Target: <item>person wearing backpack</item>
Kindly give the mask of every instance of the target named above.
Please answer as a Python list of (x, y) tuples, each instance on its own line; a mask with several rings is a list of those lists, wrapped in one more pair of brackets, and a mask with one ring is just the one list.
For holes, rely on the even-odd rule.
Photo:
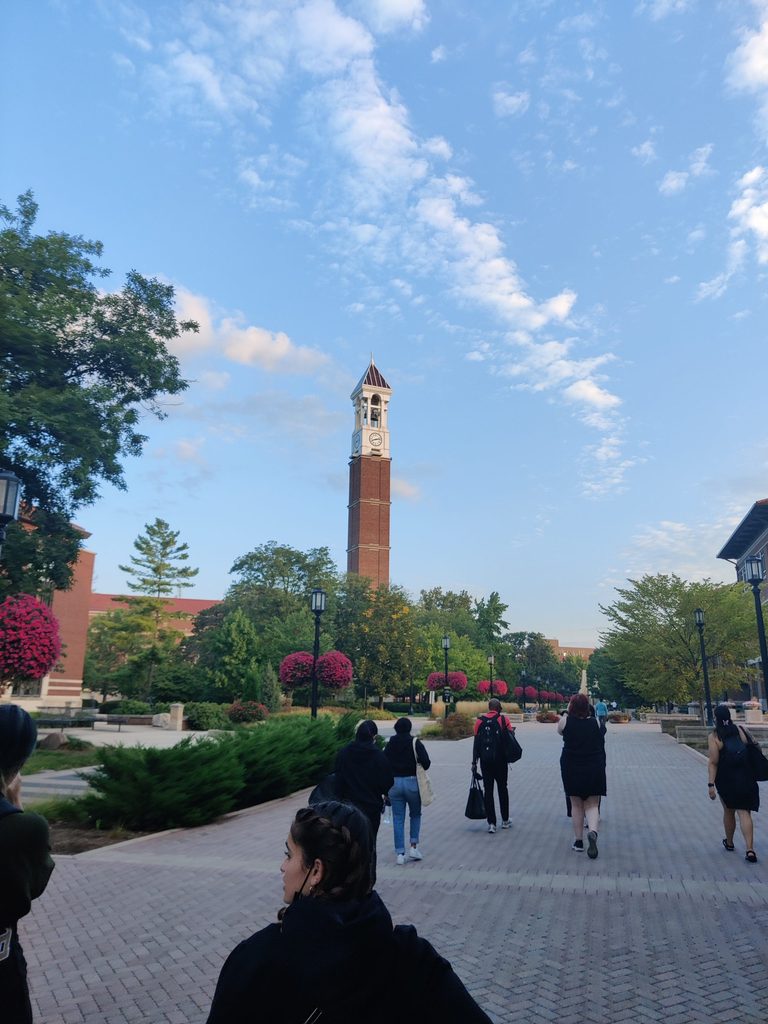
[(494, 798), (494, 784), (498, 787), (499, 801), (503, 829), (509, 828), (508, 763), (503, 741), (503, 729), (513, 734), (515, 730), (507, 717), (502, 714), (501, 702), (496, 698), (492, 698), (488, 703), (489, 710), (478, 717), (475, 723), (472, 768), (473, 774), (477, 775), (477, 764), (479, 760), (485, 795), (486, 814), (489, 834), (497, 832), (497, 822)]
[(37, 731), (34, 722), (25, 710), (15, 704), (3, 704), (0, 708), (0, 1017), (4, 1024), (31, 1024), (33, 1018), (28, 989), (26, 963), (18, 936), (18, 920), (29, 913), (32, 901), (42, 895), (54, 866), (50, 853), (48, 825), (45, 819), (36, 814), (22, 811), (20, 769), (35, 748)]
[(759, 810), (759, 788), (747, 757), (747, 744), (754, 742), (746, 729), (733, 723), (729, 706), (720, 703), (715, 710), (715, 730), (708, 736), (708, 795), (713, 801), (718, 794), (723, 808), (723, 818), (725, 837), (721, 842), (729, 853), (735, 850), (734, 839), (737, 813), (742, 834), (747, 847), (745, 858), (749, 863), (756, 863), (757, 856), (753, 848), (754, 836), (754, 827), (751, 814)]

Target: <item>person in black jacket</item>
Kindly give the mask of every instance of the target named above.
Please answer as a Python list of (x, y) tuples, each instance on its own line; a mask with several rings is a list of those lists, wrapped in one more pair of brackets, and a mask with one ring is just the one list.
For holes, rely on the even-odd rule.
[(422, 742), (411, 736), (412, 722), (404, 717), (396, 720), (394, 727), (395, 735), (389, 739), (384, 751), (394, 775), (394, 783), (388, 794), (392, 807), (394, 842), (397, 864), (405, 864), (405, 812), (407, 804), (409, 814), (410, 860), (423, 860), (419, 846), (422, 806), (417, 777), (417, 761), (425, 770), (430, 768), (430, 759)]
[(375, 740), (378, 730), (374, 720), (364, 720), (357, 727), (355, 739), (338, 752), (335, 766), (336, 788), (339, 798), (359, 808), (368, 819), (372, 834), (371, 857), (371, 889), (376, 885), (376, 843), (384, 801), (394, 782), (394, 777), (388, 760), (376, 745)]
[(397, 978), (400, 1019), (409, 1024), (492, 1024), (449, 965), (412, 926), (395, 926), (379, 895), (369, 890), (370, 831), (366, 817), (354, 807), (334, 800), (299, 810), (291, 826), (282, 867), (284, 907), (278, 915), (278, 920), (239, 944), (228, 957), (220, 973), (207, 1024), (348, 1024), (359, 1020), (369, 1024), (391, 1024), (392, 1003), (381, 999), (381, 978)]
[(32, 901), (41, 895), (47, 884), (54, 866), (50, 853), (48, 825), (45, 819), (34, 813), (24, 812), (21, 799), (21, 768), (35, 748), (37, 730), (34, 722), (26, 711), (17, 705), (7, 704), (0, 706), (0, 1020), (5, 1024), (31, 1024), (33, 1018), (28, 989), (26, 963), (18, 936), (18, 920), (29, 913)]
[(507, 730), (514, 735), (515, 729), (508, 718), (502, 714), (502, 703), (496, 698), (492, 698), (488, 704), (489, 710), (475, 720), (472, 762), (472, 772), (477, 777), (477, 764), (479, 759), (484, 788), (488, 831), (492, 835), (497, 832), (497, 822), (494, 798), (494, 783), (498, 787), (500, 811), (502, 820), (502, 829), (510, 828), (509, 796), (508, 787), (508, 764), (504, 747), (502, 731)]

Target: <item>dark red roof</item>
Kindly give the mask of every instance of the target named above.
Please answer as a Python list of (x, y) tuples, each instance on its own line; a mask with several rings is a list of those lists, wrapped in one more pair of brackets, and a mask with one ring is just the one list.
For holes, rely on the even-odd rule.
[[(174, 613), (178, 612), (194, 616), (207, 609), (218, 604), (219, 600), (185, 598), (167, 598), (167, 607), (169, 612)], [(126, 595), (120, 595), (91, 593), (89, 608), (89, 614), (97, 614), (115, 610), (126, 601)]]
[(388, 390), (392, 390), (389, 385), (381, 373), (375, 365), (372, 357), (368, 368), (356, 387), (355, 392), (365, 385)]
[(737, 560), (746, 555), (750, 548), (760, 535), (768, 529), (768, 498), (756, 502), (735, 530), (717, 557), (730, 560)]

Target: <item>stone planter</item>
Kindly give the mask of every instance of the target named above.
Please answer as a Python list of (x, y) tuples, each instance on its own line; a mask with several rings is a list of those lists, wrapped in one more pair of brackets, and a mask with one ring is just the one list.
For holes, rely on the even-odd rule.
[(763, 713), (761, 708), (744, 708), (745, 718), (745, 724), (762, 724), (763, 720)]

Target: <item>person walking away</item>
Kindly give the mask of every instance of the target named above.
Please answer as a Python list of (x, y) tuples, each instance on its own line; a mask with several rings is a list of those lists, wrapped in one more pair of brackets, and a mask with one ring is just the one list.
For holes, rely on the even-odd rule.
[(500, 811), (503, 829), (510, 828), (508, 782), (508, 764), (504, 747), (502, 730), (507, 730), (513, 734), (515, 730), (508, 718), (502, 714), (501, 702), (496, 698), (492, 698), (488, 705), (489, 710), (478, 717), (474, 726), (474, 735), (472, 769), (476, 776), (478, 760), (484, 787), (488, 833), (493, 835), (497, 830), (497, 821), (494, 798), (494, 783), (498, 788)]
[(37, 732), (35, 723), (24, 709), (12, 704), (0, 705), (0, 1020), (5, 1024), (31, 1024), (33, 1019), (27, 980), (27, 967), (18, 935), (18, 921), (29, 913), (32, 901), (43, 894), (54, 866), (50, 853), (48, 824), (43, 817), (23, 810), (20, 770), (35, 748)]
[[(394, 1018), (426, 1024), (491, 1024), (490, 1018), (473, 999), (448, 962), (410, 925), (393, 926), (392, 918), (378, 894), (369, 888), (370, 828), (363, 812), (348, 804), (332, 801), (298, 810), (289, 830), (282, 866), (283, 902), (277, 920), (238, 944), (226, 960), (219, 977), (207, 1024), (389, 1024)], [(398, 1012), (393, 1014), (393, 1001), (382, 997), (382, 979), (396, 979)]]
[(604, 737), (595, 717), (590, 714), (590, 705), (586, 695), (579, 693), (571, 698), (567, 712), (562, 715), (557, 727), (558, 733), (563, 737), (563, 748), (560, 759), (561, 775), (566, 796), (570, 799), (574, 837), (572, 849), (577, 852), (584, 852), (583, 836), (585, 816), (587, 821), (588, 857), (595, 860), (598, 856), (599, 797), (606, 795), (606, 767)]
[(608, 707), (601, 697), (595, 705), (595, 714), (602, 734), (605, 736), (607, 727)]
[(410, 860), (423, 860), (419, 846), (422, 806), (416, 773), (417, 762), (427, 771), (430, 766), (430, 759), (423, 743), (411, 735), (412, 723), (406, 716), (396, 720), (394, 727), (395, 735), (389, 739), (384, 751), (394, 775), (394, 783), (389, 792), (389, 799), (392, 806), (394, 839), (396, 861), (399, 866), (405, 864), (405, 814), (407, 805), (409, 816)]
[(708, 795), (713, 801), (717, 793), (722, 803), (725, 837), (722, 841), (726, 850), (731, 852), (735, 850), (734, 840), (737, 814), (746, 846), (745, 859), (752, 864), (758, 862), (754, 847), (754, 825), (751, 814), (759, 810), (759, 790), (757, 782), (747, 760), (747, 744), (755, 741), (745, 728), (732, 722), (730, 708), (723, 703), (715, 708), (715, 730), (708, 736)]
[(374, 743), (379, 730), (373, 720), (364, 720), (358, 725), (354, 740), (338, 751), (335, 767), (337, 792), (341, 799), (356, 806), (365, 814), (370, 824), (372, 838), (371, 851), (371, 887), (376, 883), (376, 843), (384, 800), (395, 782), (389, 761)]

